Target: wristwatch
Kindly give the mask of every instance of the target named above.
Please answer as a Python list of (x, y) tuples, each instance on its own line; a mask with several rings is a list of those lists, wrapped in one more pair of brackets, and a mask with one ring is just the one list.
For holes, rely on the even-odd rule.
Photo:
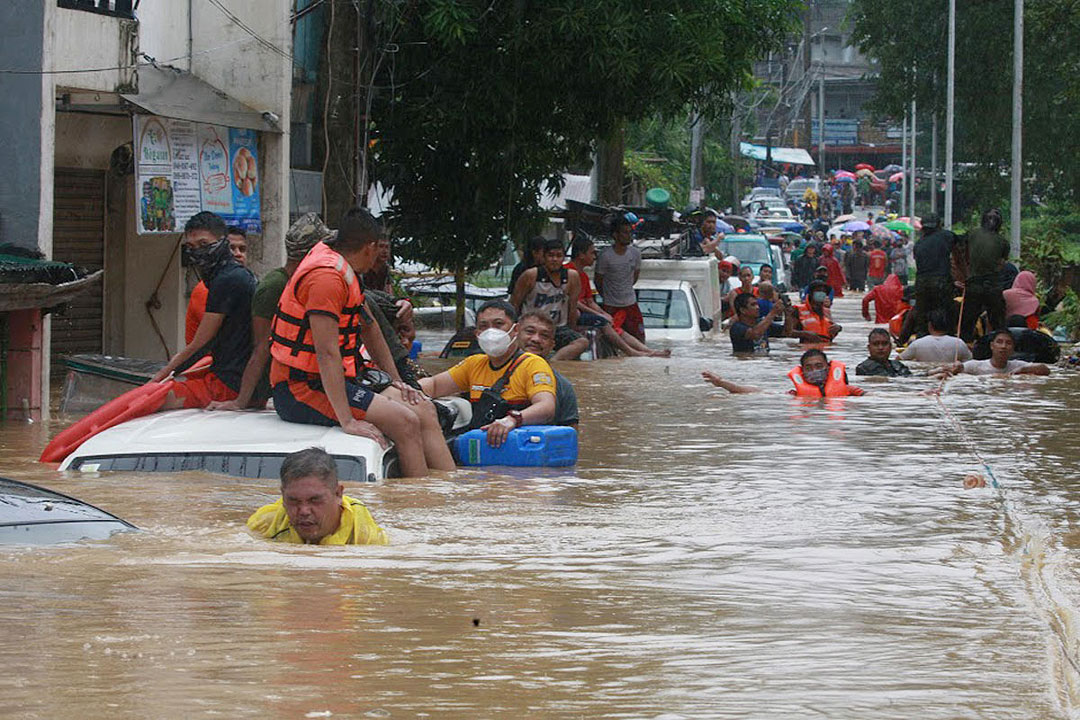
[(521, 427), (523, 424), (523, 417), (521, 412), (516, 410), (511, 410), (507, 413), (507, 417), (511, 418), (515, 423), (515, 427)]

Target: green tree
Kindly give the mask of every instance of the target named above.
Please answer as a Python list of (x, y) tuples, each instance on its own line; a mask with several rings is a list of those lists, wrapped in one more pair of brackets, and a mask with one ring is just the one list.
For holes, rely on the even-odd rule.
[(608, 139), (626, 124), (651, 116), (683, 115), (688, 104), (716, 114), (722, 111), (727, 90), (745, 84), (752, 60), (776, 42), (790, 27), (803, 0), (666, 0), (546, 1), (424, 0), (408, 3), (384, 0), (379, 12), (392, 13), (400, 24), (382, 84), (385, 89), (373, 102), (372, 117), (376, 118), (375, 176), (394, 193), (389, 215), (404, 255), (463, 276), (490, 264), (502, 250), (505, 236), (519, 237), (537, 222), (542, 191), (560, 186), (564, 170), (587, 159), (597, 140)]
[[(956, 162), (974, 164), (974, 183), (980, 204), (999, 203), (1007, 197), (1009, 178), (1002, 172), (1009, 164), (1012, 102), (1013, 3), (1003, 1), (957, 0), (955, 97), (956, 109)], [(1075, 199), (1080, 191), (1080, 169), (1073, 160), (1080, 144), (1080, 116), (1075, 109), (1080, 97), (1080, 84), (1070, 52), (1063, 51), (1080, 41), (1080, 17), (1075, 0), (1031, 0), (1025, 4), (1024, 155), (1028, 176), (1036, 178), (1040, 192), (1061, 199)], [(878, 116), (900, 119), (913, 98), (918, 101), (919, 116), (927, 121), (933, 111), (944, 119), (947, 66), (948, 3), (943, 0), (906, 0), (902, 2), (854, 0), (849, 17), (859, 49), (879, 62), (878, 88), (872, 106)]]

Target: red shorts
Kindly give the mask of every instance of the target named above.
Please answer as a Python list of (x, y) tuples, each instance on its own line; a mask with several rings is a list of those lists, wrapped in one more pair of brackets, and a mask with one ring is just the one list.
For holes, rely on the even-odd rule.
[(645, 342), (645, 330), (644, 321), (639, 307), (636, 303), (630, 306), (618, 307), (604, 305), (604, 310), (613, 317), (612, 325), (616, 332), (628, 332), (643, 343)]
[(172, 393), (178, 398), (182, 400), (184, 409), (204, 408), (214, 401), (224, 401), (235, 400), (238, 394), (222, 382), (217, 376), (210, 372), (183, 375), (173, 380)]

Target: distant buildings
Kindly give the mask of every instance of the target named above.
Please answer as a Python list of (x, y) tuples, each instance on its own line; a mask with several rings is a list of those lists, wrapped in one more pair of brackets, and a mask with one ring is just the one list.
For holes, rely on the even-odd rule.
[(806, 148), (818, 162), (819, 128), (819, 93), (823, 84), (824, 98), (826, 164), (828, 169), (849, 168), (863, 160), (880, 166), (900, 160), (900, 129), (889, 123), (875, 123), (866, 107), (874, 92), (875, 65), (853, 46), (846, 17), (851, 0), (812, 0), (804, 14), (805, 26), (802, 33), (791, 37), (784, 50), (756, 63), (755, 76), (772, 87), (773, 97), (758, 106), (754, 114), (756, 126), (751, 134), (754, 143)]

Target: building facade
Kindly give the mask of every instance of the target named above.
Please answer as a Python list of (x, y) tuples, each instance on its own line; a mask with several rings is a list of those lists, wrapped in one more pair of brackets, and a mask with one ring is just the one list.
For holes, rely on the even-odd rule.
[[(164, 360), (183, 346), (183, 319), (190, 282), (177, 250), (184, 219), (199, 210), (226, 208), (249, 229), (249, 264), (257, 274), (283, 263), (283, 236), (288, 224), (292, 63), (291, 1), (285, 0), (178, 0), (132, 4), (131, 0), (46, 0), (38, 3), (0, 3), (0, 90), (9, 101), (0, 106), (0, 165), (0, 244), (41, 253), (44, 257), (104, 271), (102, 284), (57, 309), (42, 308), (30, 323), (32, 353), (10, 357), (7, 394), (13, 417), (25, 406), (34, 418), (48, 415), (50, 358), (65, 353), (94, 352)], [(39, 380), (34, 387), (12, 384), (28, 372)]]

